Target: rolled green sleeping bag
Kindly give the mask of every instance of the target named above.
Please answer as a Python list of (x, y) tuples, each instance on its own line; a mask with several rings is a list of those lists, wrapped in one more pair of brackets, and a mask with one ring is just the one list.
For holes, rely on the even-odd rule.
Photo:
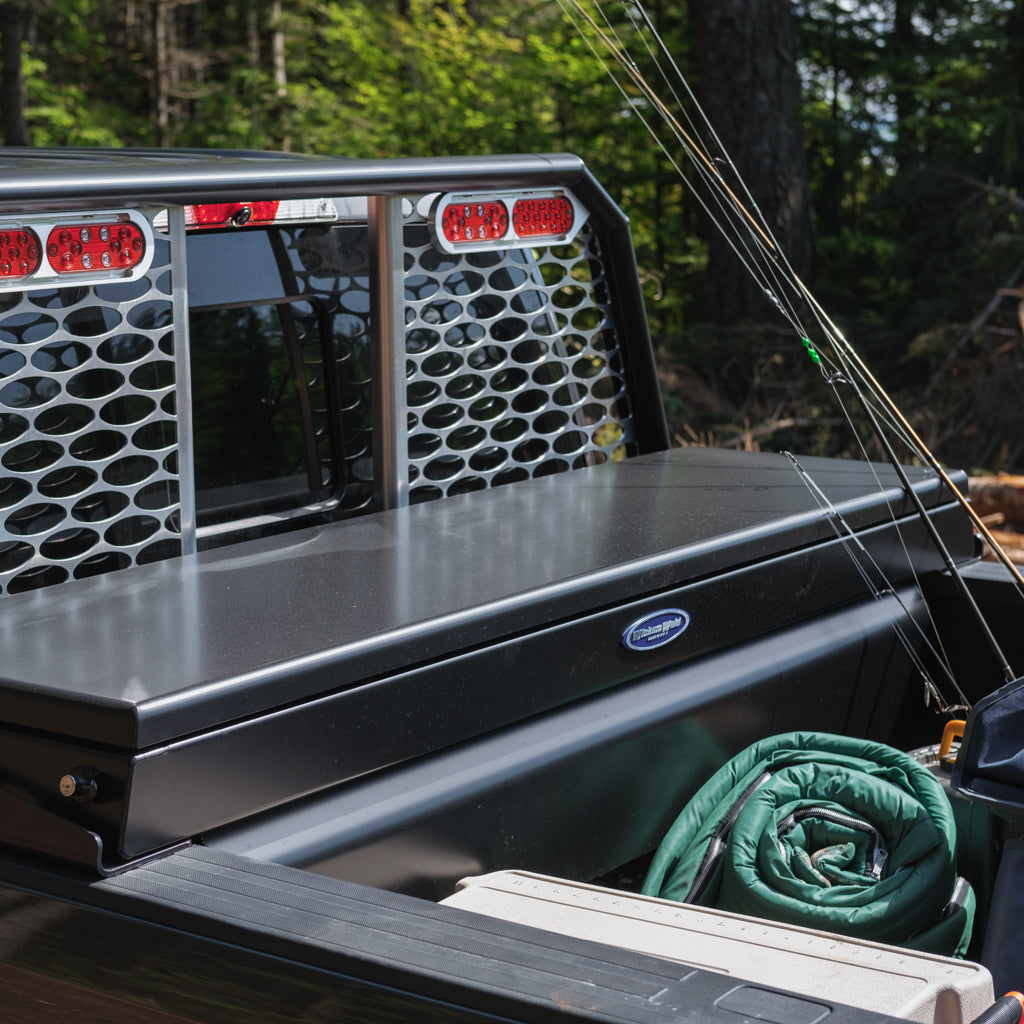
[(912, 757), (885, 744), (814, 732), (793, 732), (764, 740), (742, 752), (717, 771), (686, 806), (658, 848), (642, 888), (646, 894), (933, 953), (964, 956), (969, 942), (974, 913), (974, 893), (956, 871), (956, 833), (952, 809), (940, 782)]

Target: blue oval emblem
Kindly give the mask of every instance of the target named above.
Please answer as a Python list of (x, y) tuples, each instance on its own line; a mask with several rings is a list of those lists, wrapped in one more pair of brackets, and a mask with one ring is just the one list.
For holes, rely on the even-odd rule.
[(632, 624), (623, 633), (622, 642), (630, 650), (642, 652), (661, 647), (675, 639), (684, 632), (690, 623), (690, 615), (685, 611), (673, 608), (650, 613)]

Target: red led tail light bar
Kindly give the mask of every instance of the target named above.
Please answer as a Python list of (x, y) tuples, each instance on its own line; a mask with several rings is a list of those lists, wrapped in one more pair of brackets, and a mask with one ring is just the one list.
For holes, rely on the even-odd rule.
[(38, 236), (32, 228), (25, 226), (0, 229), (0, 282), (27, 278), (38, 270), (41, 262), (42, 247)]
[(543, 242), (552, 243), (569, 241), (577, 234), (586, 219), (586, 211), (570, 192), (561, 189), (492, 193), (447, 193), (434, 201), (431, 218), (434, 240), (441, 249), (452, 253), (457, 252), (524, 247)]
[(42, 214), (16, 218), (0, 216), (0, 292), (26, 290), (70, 284), (80, 285), (139, 278), (148, 269), (153, 257), (153, 233), (149, 220), (138, 211), (91, 211), (86, 213)]
[(574, 223), (574, 209), (569, 199), (565, 195), (546, 198), (524, 198), (515, 201), (512, 212), (512, 226), (520, 238), (557, 237), (565, 237), (571, 233)]
[(441, 210), (441, 231), (446, 241), (455, 246), (465, 242), (501, 240), (508, 232), (510, 218), (507, 207), (500, 201), (483, 202), (449, 203)]
[(47, 237), (46, 250), (47, 259), (52, 269), (58, 274), (80, 274), (100, 270), (130, 270), (146, 256), (146, 240), (139, 226), (129, 221), (114, 221), (97, 223), (63, 223), (52, 228)]

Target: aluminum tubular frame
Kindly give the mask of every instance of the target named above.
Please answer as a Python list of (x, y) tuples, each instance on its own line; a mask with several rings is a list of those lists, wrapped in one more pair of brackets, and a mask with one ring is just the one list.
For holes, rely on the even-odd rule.
[(374, 425), (373, 448), (375, 503), (379, 509), (403, 507), (409, 504), (409, 464), (406, 419), (404, 287), (402, 198), (390, 196), (372, 196), (369, 201), (368, 235), (371, 270), (371, 334), (373, 346), (373, 405)]

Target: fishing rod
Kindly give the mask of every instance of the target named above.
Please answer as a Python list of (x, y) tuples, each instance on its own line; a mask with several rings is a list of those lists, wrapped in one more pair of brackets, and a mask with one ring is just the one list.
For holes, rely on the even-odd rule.
[(912, 503), (954, 582), (975, 618), (986, 640), (999, 663), (1006, 682), (1012, 682), (1016, 677), (1003, 651), (934, 523), (928, 513), (921, 498), (912, 485), (904, 468), (870, 405), (864, 398), (855, 382), (849, 382), (868, 419), (874, 434)]
[[(696, 110), (721, 157), (722, 164), (732, 172), (744, 197), (743, 202), (721, 174), (716, 157), (709, 155), (695, 139), (696, 131), (687, 131), (646, 80), (613, 31), (603, 30), (580, 0), (558, 0), (564, 11), (571, 9), (588, 24), (611, 55), (670, 127), (707, 184), (723, 193), (727, 204), (756, 235), (757, 248), (763, 248), (770, 260), (784, 271), (800, 299), (807, 303), (833, 348), (841, 350), (897, 427), (908, 445), (936, 474), (955, 500), (966, 512), (974, 527), (1013, 577), (1020, 591), (1024, 594), (1024, 576), (1003, 549), (969, 501), (919, 435), (905, 415), (792, 267), (726, 150), (640, 0), (621, 0), (622, 5), (635, 13)], [(800, 325), (793, 309), (784, 307), (777, 291), (768, 286), (765, 276), (738, 253), (769, 299), (800, 333), (802, 343), (812, 352), (809, 334)], [(718, 219), (714, 218), (717, 227), (727, 235)], [(736, 242), (729, 237), (730, 244), (736, 249)]]
[[(602, 28), (579, 0), (557, 0), (592, 50), (601, 58), (577, 17), (599, 38), (605, 50), (669, 128), (710, 191), (728, 229), (678, 167), (661, 138), (634, 105), (634, 110), (655, 140), (772, 303), (797, 332), (807, 352), (830, 383), (845, 382), (851, 386), (878, 441), (995, 654), (1008, 681), (1016, 678), (961, 574), (910, 481), (867, 396), (855, 382), (858, 375), (909, 448), (931, 468), (1014, 579), (1019, 592), (1024, 593), (1024, 577), (992, 535), (983, 521), (899, 408), (792, 267), (751, 194), (640, 0), (621, 0), (622, 5), (655, 42), (656, 52), (641, 37), (679, 107), (683, 106), (657, 56), (667, 61), (676, 80), (680, 83), (720, 156), (710, 155), (696, 139), (700, 132), (686, 113), (689, 130), (684, 127), (643, 76), (599, 4), (595, 5), (606, 26)], [(783, 298), (789, 288), (809, 310), (830, 346), (838, 368), (813, 343), (794, 306)], [(729, 169), (745, 202), (722, 176), (719, 165)], [(628, 101), (628, 93), (602, 59), (605, 69)], [(752, 246), (743, 240), (743, 232), (754, 239)], [(741, 237), (733, 238), (728, 228)]]

